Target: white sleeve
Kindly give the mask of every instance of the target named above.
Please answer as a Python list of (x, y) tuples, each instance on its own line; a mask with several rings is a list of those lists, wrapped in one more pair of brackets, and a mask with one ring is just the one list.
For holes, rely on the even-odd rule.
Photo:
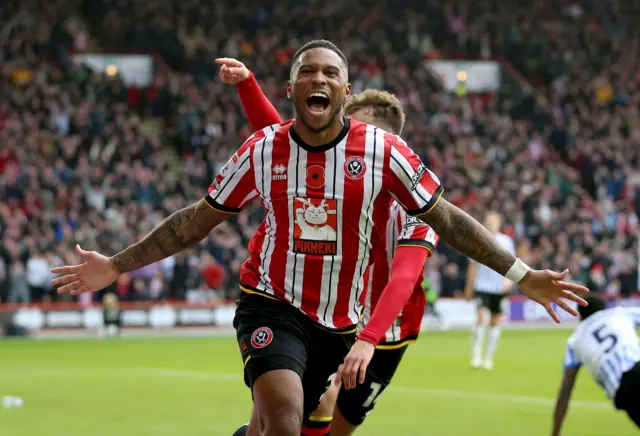
[(581, 363), (576, 354), (574, 349), (573, 344), (572, 338), (570, 338), (567, 344), (564, 355), (563, 364), (564, 369), (580, 366)]

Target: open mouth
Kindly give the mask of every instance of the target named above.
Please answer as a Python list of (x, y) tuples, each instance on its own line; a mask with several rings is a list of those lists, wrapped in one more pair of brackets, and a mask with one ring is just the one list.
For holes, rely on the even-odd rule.
[(308, 96), (306, 100), (307, 107), (312, 114), (322, 114), (328, 109), (330, 102), (328, 95), (322, 92), (315, 92)]

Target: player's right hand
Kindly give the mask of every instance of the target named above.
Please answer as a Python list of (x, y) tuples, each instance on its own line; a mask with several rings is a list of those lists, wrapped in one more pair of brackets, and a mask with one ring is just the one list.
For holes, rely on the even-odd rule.
[(250, 77), (250, 72), (246, 66), (241, 62), (234, 58), (215, 58), (215, 63), (222, 66), (219, 73), (220, 78), (224, 83), (229, 84), (236, 85)]
[(94, 292), (105, 288), (110, 285), (118, 278), (119, 274), (114, 265), (111, 259), (94, 251), (85, 251), (77, 243), (76, 248), (77, 253), (85, 262), (79, 265), (58, 267), (50, 269), (53, 274), (61, 274), (63, 275), (52, 280), (52, 285), (57, 286), (63, 285), (58, 290), (58, 294), (67, 292), (73, 295), (76, 295), (87, 292)]
[(345, 389), (354, 389), (359, 381), (360, 384), (364, 383), (368, 366), (372, 358), (375, 351), (375, 345), (369, 342), (358, 339), (353, 345), (348, 354), (345, 358), (344, 363), (340, 365), (333, 383), (337, 386), (342, 382)]

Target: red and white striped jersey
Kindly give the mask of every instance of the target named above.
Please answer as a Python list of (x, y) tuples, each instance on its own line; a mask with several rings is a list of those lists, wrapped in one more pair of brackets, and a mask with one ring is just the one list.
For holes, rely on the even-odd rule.
[(427, 211), (436, 203), (442, 191), (438, 178), (424, 166), (402, 139), (370, 125), (345, 118), (345, 127), (335, 140), (326, 145), (313, 147), (304, 143), (293, 129), (294, 120), (268, 127), (250, 137), (220, 171), (205, 199), (212, 208), (225, 212), (236, 213), (259, 195), (266, 210), (265, 220), (249, 243), (249, 258), (241, 267), (240, 280), (245, 291), (257, 293), (287, 302), (300, 310), (321, 325), (330, 329), (350, 328), (358, 323), (361, 308), (360, 297), (365, 288), (364, 275), (370, 262), (371, 240), (373, 229), (383, 229), (388, 219), (392, 196), (413, 215)]
[[(439, 237), (432, 228), (419, 219), (408, 215), (398, 203), (394, 202), (391, 207), (389, 219), (385, 230), (381, 236), (382, 249), (373, 248), (373, 262), (368, 273), (368, 290), (363, 298), (364, 312), (361, 322), (362, 327), (368, 322), (390, 278), (392, 261), (398, 246), (420, 246), (432, 253), (437, 245)], [(412, 295), (393, 325), (379, 345), (395, 345), (416, 339), (420, 331), (426, 304), (425, 292), (422, 287), (423, 274), (421, 274), (415, 285)]]

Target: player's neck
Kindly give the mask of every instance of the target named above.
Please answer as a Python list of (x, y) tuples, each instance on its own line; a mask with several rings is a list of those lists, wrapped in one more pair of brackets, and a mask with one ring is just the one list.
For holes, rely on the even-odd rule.
[(302, 121), (297, 118), (294, 127), (295, 132), (304, 143), (312, 147), (316, 147), (328, 144), (336, 139), (342, 131), (344, 127), (344, 117), (340, 116), (335, 120), (325, 129), (320, 132), (314, 132), (307, 128)]

